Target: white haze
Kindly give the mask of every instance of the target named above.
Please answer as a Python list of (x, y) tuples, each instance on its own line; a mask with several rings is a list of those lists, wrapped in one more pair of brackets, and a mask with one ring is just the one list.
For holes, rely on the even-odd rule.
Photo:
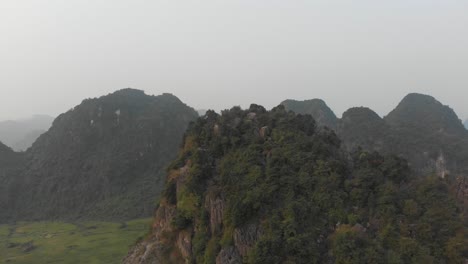
[(393, 0), (389, 1), (361, 0), (290, 0), (206, 0), (200, 1), (144, 0), (1, 0), (0, 5), (0, 120), (39, 114), (57, 115), (80, 103), (83, 98), (100, 96), (121, 88), (131, 87), (145, 90), (148, 94), (173, 93), (192, 107), (222, 109), (237, 105), (246, 106), (253, 102), (271, 107), (288, 98), (300, 99), (323, 98), (338, 115), (351, 106), (368, 106), (385, 116), (409, 91), (430, 94), (454, 108), (461, 118), (468, 117), (468, 0)]

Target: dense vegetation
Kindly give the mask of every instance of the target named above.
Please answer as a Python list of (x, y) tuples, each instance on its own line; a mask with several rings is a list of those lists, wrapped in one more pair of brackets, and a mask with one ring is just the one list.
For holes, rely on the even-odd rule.
[(8, 216), (8, 212), (7, 208), (9, 208), (11, 202), (8, 196), (8, 187), (11, 186), (11, 183), (15, 178), (21, 170), (21, 168), (24, 163), (24, 155), (21, 153), (16, 153), (10, 148), (0, 142), (0, 219), (4, 219)]
[(154, 201), (164, 185), (165, 168), (175, 156), (188, 124), (198, 116), (196, 112), (172, 95), (149, 96), (138, 90), (125, 89), (100, 98), (86, 99), (78, 106), (57, 118), (48, 132), (42, 135), (26, 153), (26, 159), (17, 175), (9, 177), (9, 183), (3, 187), (6, 191), (2, 193), (3, 201), (7, 200), (0, 222), (23, 220), (49, 220), (53, 219), (68, 220), (86, 219), (99, 220), (124, 220), (151, 216), (154, 209)]
[(447, 180), (436, 177), (415, 178), (405, 161), (395, 156), (382, 156), (377, 153), (358, 150), (350, 154), (343, 152), (338, 137), (329, 130), (318, 129), (312, 117), (288, 112), (281, 106), (268, 112), (261, 106), (253, 105), (246, 111), (234, 108), (219, 115), (211, 111), (192, 125), (186, 135), (183, 149), (171, 168), (150, 237), (135, 247), (126, 259), (127, 263), (236, 263), (462, 263), (468, 256), (465, 223), (460, 209), (450, 194)]
[(451, 108), (442, 104), (430, 96), (418, 94), (408, 94), (396, 108), (383, 119), (368, 108), (353, 108), (344, 113), (339, 123), (337, 132), (348, 150), (353, 150), (360, 146), (369, 151), (376, 150), (383, 153), (398, 155), (408, 160), (415, 171), (421, 175), (436, 173), (441, 177), (450, 174), (454, 176), (463, 175), (468, 175), (468, 133), (459, 118)]
[(0, 263), (25, 264), (39, 264), (50, 263), (73, 264), (77, 263), (98, 264), (108, 264), (119, 263), (125, 255), (132, 244), (134, 244), (138, 237), (142, 237), (148, 230), (148, 224), (151, 219), (140, 219), (127, 222), (116, 223), (108, 222), (86, 222), (74, 223), (52, 222), (23, 222), (12, 225), (0, 225)]

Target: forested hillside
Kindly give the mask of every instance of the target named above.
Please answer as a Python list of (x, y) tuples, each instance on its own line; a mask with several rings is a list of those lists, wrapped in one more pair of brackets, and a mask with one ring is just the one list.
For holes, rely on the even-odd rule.
[(164, 185), (165, 166), (175, 157), (184, 133), (189, 123), (197, 118), (197, 113), (174, 96), (169, 94), (150, 96), (139, 90), (125, 89), (103, 97), (84, 100), (80, 105), (61, 115), (55, 120), (51, 129), (40, 137), (27, 152), (19, 174), (9, 179), (9, 183), (2, 194), (9, 203), (1, 211), (5, 216), (3, 220), (48, 220), (55, 219), (74, 220), (78, 219), (123, 220), (151, 216), (155, 201)]
[(460, 208), (451, 195), (446, 179), (435, 177), (416, 178), (404, 160), (395, 156), (383, 156), (377, 153), (361, 151), (346, 154), (341, 147), (339, 138), (332, 131), (319, 129), (311, 116), (287, 112), (282, 105), (268, 112), (261, 106), (253, 105), (247, 110), (234, 108), (219, 115), (210, 111), (189, 128), (178, 158), (174, 161), (168, 174), (165, 190), (157, 211), (151, 234), (130, 252), (123, 263), (463, 263), (467, 257), (466, 225)]

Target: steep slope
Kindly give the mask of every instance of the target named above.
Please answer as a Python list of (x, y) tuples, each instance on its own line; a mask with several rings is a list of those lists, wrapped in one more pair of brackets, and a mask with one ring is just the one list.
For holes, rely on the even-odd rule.
[(43, 133), (49, 129), (53, 122), (54, 118), (46, 115), (36, 115), (26, 119), (4, 121), (0, 122), (0, 140), (10, 147), (16, 151), (23, 151), (27, 150), (38, 137)]
[(167, 165), (176, 155), (179, 144), (189, 123), (197, 118), (197, 113), (173, 95), (148, 96), (141, 90), (125, 89), (100, 98), (84, 100), (81, 104), (68, 112), (59, 116), (54, 122), (52, 128), (38, 139), (28, 151), (26, 168), (17, 181), (14, 189), (10, 190), (11, 199), (16, 201), (12, 215), (14, 219), (36, 220), (41, 219), (98, 219), (109, 220), (134, 218), (151, 215), (154, 206), (154, 202), (163, 184), (163, 176)]
[(441, 176), (443, 176), (451, 171), (454, 173), (468, 173), (468, 164), (465, 163), (468, 158), (468, 133), (459, 118), (451, 108), (442, 104), (430, 96), (418, 94), (408, 94), (392, 112), (387, 115), (384, 119), (391, 128), (392, 140), (387, 142), (387, 151), (390, 152), (400, 154), (409, 160), (415, 168), (424, 173), (432, 172), (436, 171)]
[(286, 100), (281, 103), (281, 105), (284, 105), (286, 109), (300, 114), (308, 114), (312, 116), (316, 121), (319, 126), (325, 126), (335, 130), (337, 123), (338, 119), (334, 113), (323, 100), (319, 99), (312, 99), (310, 100), (301, 101), (291, 100)]
[(440, 178), (413, 179), (405, 161), (395, 157), (383, 157), (375, 153), (358, 152), (351, 155), (352, 162), (347, 161), (348, 154), (341, 152), (340, 142), (333, 132), (317, 128), (313, 119), (308, 115), (298, 115), (285, 111), (283, 105), (268, 112), (258, 105), (252, 105), (247, 111), (234, 108), (219, 115), (210, 111), (188, 129), (180, 155), (171, 167), (162, 199), (156, 213), (151, 234), (130, 252), (124, 263), (366, 263), (456, 263), (464, 258), (465, 248), (463, 233), (465, 229), (459, 217), (459, 211), (449, 196), (446, 182)]
[(396, 108), (385, 117), (385, 121), (390, 125), (397, 128), (406, 129), (416, 129), (424, 133), (437, 133), (441, 135), (448, 134), (467, 134), (461, 121), (453, 110), (449, 107), (444, 105), (431, 96), (413, 93), (406, 96), (399, 104)]
[(0, 142), (0, 209), (0, 219), (7, 217), (8, 210), (6, 210), (11, 202), (7, 196), (8, 192), (7, 186), (10, 186), (12, 180), (17, 177), (21, 170), (24, 162), (22, 153), (16, 153), (10, 148)]

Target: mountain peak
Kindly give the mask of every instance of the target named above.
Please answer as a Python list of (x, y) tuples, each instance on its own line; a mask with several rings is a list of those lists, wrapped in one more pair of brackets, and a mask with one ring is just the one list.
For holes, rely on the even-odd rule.
[(385, 134), (387, 127), (384, 120), (374, 111), (366, 107), (355, 107), (344, 112), (342, 118), (339, 122), (337, 131), (343, 141), (344, 146), (349, 150), (354, 150), (361, 146), (365, 149), (373, 149), (382, 150), (382, 143), (378, 143)]
[(119, 90), (118, 90), (110, 94), (111, 95), (119, 95), (124, 96), (135, 95), (139, 95), (141, 96), (146, 95), (144, 91), (139, 89), (129, 88), (124, 88)]
[(299, 114), (308, 114), (313, 116), (319, 126), (326, 126), (332, 129), (335, 129), (337, 124), (338, 119), (333, 111), (329, 107), (322, 99), (313, 99), (300, 101), (289, 99), (281, 103), (287, 110), (295, 112)]
[(353, 107), (344, 112), (343, 115), (342, 119), (344, 120), (349, 119), (353, 119), (353, 120), (357, 118), (360, 119), (364, 118), (370, 120), (379, 120), (381, 121), (382, 119), (376, 112), (369, 108), (365, 107)]
[[(41, 192), (34, 193), (28, 192), (32, 187), (27, 184), (22, 185), (27, 194), (18, 199), (17, 217), (27, 219), (75, 219), (79, 218), (118, 219), (136, 218), (150, 215), (153, 209), (151, 198), (158, 195), (163, 183), (162, 177), (166, 167), (176, 154), (184, 133), (190, 122), (198, 117), (197, 113), (174, 96), (169, 94), (157, 96), (146, 95), (143, 91), (134, 89), (124, 89), (98, 98), (87, 99), (70, 111), (59, 116), (48, 131), (40, 137), (27, 152), (28, 163), (21, 178), (26, 184), (34, 180)], [(28, 207), (39, 208), (27, 210)]]
[(465, 129), (462, 124), (462, 123), (452, 108), (443, 104), (431, 96), (417, 93), (412, 93), (404, 97), (397, 107), (385, 117), (385, 121), (392, 126), (401, 128), (416, 127), (426, 132), (431, 131), (445, 133), (464, 133)]

